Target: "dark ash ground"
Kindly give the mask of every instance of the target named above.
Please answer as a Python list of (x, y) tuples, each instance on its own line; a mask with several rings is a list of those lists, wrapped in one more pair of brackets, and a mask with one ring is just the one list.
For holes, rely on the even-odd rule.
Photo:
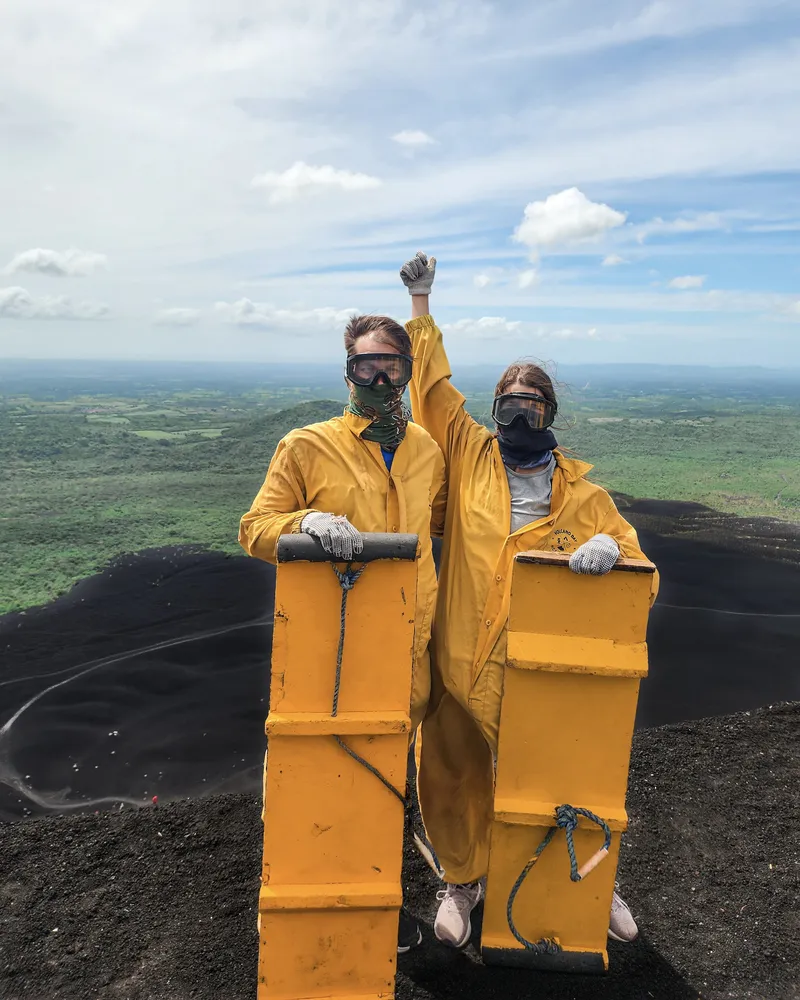
[[(5, 1000), (207, 1000), (253, 998), (255, 987), (257, 884), (261, 849), (258, 799), (267, 701), (274, 576), (270, 567), (252, 560), (182, 549), (127, 556), (46, 607), (0, 618), (0, 999)], [(642, 685), (629, 793), (631, 826), (622, 854), (620, 881), (644, 932), (635, 946), (612, 946), (609, 975), (582, 979), (483, 968), (473, 947), (461, 954), (446, 951), (431, 939), (436, 883), (417, 855), (407, 855), (406, 882), (411, 906), (427, 925), (423, 948), (399, 960), (398, 997), (431, 1000), (568, 1000), (680, 1000), (701, 995), (709, 1000), (795, 1000), (800, 997), (800, 599), (800, 528), (764, 519), (736, 519), (693, 505), (619, 499), (662, 575), (662, 588), (649, 625), (650, 676)], [(141, 809), (157, 794), (160, 806)]]
[[(623, 852), (619, 879), (642, 927), (641, 939), (632, 946), (610, 945), (611, 969), (606, 977), (574, 977), (485, 968), (472, 945), (462, 954), (443, 949), (432, 937), (435, 878), (419, 857), (407, 850), (405, 884), (410, 906), (426, 924), (423, 947), (400, 958), (396, 995), (407, 1000), (528, 1000), (531, 996), (559, 1000), (685, 1000), (701, 996), (711, 1000), (792, 1000), (800, 996), (799, 864), (800, 705), (783, 705), (753, 713), (643, 731), (636, 735), (629, 801), (631, 824)], [(121, 998), (128, 1000), (247, 1000), (254, 996), (257, 944), (255, 926), (260, 856), (259, 801), (251, 795), (226, 795), (121, 813), (27, 820), (1, 827), (0, 884), (0, 995), (6, 1000)]]

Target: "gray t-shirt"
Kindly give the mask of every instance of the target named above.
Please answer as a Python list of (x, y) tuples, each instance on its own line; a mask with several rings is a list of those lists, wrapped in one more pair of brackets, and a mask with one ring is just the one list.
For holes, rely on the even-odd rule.
[(552, 477), (556, 462), (555, 456), (552, 456), (550, 462), (539, 470), (526, 474), (517, 473), (506, 467), (507, 475), (511, 497), (511, 533), (515, 532), (526, 525), (548, 515), (550, 511), (552, 490)]

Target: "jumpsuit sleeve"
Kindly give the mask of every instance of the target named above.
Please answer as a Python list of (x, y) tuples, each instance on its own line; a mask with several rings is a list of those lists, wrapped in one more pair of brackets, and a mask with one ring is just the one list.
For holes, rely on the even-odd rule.
[(431, 523), (430, 530), (433, 537), (440, 538), (444, 536), (445, 519), (447, 504), (447, 483), (445, 466), (443, 457), (438, 453), (435, 473), (432, 485), (432, 493), (433, 499), (431, 511)]
[[(615, 539), (620, 548), (620, 553), (623, 558), (644, 560), (648, 558), (641, 548), (635, 528), (622, 517), (612, 499), (611, 500), (597, 532), (608, 535)], [(652, 607), (658, 592), (660, 579), (657, 570), (653, 575), (650, 602)]]
[(305, 486), (302, 470), (292, 449), (283, 438), (278, 445), (267, 472), (265, 480), (249, 511), (241, 518), (238, 539), (241, 546), (250, 555), (274, 564), (277, 560), (277, 544), (281, 535), (300, 532), (300, 526), (304, 517), (314, 509), (306, 507)]
[(444, 347), (441, 332), (429, 314), (407, 322), (406, 329), (411, 338), (414, 357), (413, 375), (410, 385), (410, 396), (414, 420), (427, 430), (442, 450), (449, 469), (473, 434), (488, 435), (488, 431), (468, 414), (465, 408), (465, 397), (449, 382), (452, 374)]

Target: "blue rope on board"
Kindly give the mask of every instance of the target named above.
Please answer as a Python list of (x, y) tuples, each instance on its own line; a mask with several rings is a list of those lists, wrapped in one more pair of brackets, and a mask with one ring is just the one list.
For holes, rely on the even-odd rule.
[[(331, 716), (337, 716), (339, 700), (346, 625), (346, 613), (348, 596), (365, 569), (366, 564), (356, 571), (352, 571), (352, 565), (348, 564), (343, 574), (335, 565), (331, 566), (339, 581), (342, 593), (340, 616), (340, 629), (332, 709)], [(401, 802), (406, 807), (406, 795), (402, 793), (373, 765), (360, 756), (337, 735), (334, 736), (335, 741), (349, 756), (360, 764), (381, 781)]]
[(332, 716), (336, 716), (338, 712), (338, 707), (345, 635), (345, 628), (347, 601), (348, 595), (366, 568), (366, 564), (357, 571), (353, 572), (349, 563), (344, 573), (340, 572), (336, 566), (332, 565), (333, 570), (339, 581), (342, 592), (340, 618), (340, 627), (332, 711)]
[(528, 950), (540, 954), (555, 954), (561, 951), (560, 945), (554, 940), (546, 938), (534, 943), (528, 940), (518, 931), (513, 919), (513, 908), (516, 897), (525, 880), (560, 827), (564, 829), (570, 864), (570, 880), (578, 883), (584, 876), (579, 872), (573, 839), (573, 834), (578, 825), (578, 817), (583, 816), (600, 827), (604, 834), (604, 844), (601, 850), (607, 852), (611, 842), (611, 833), (607, 823), (601, 818), (589, 810), (562, 803), (556, 810), (555, 817), (555, 825), (550, 828), (530, 859), (525, 866), (513, 886), (507, 902), (507, 920), (509, 928), (516, 940)]

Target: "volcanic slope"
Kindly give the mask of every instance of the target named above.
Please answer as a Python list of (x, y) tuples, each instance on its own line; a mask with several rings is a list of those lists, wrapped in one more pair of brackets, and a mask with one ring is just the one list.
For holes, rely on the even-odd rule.
[(81, 582), (50, 605), (0, 618), (0, 818), (64, 809), (101, 808), (126, 800), (140, 803), (158, 794), (163, 799), (216, 791), (256, 790), (264, 749), (264, 720), (267, 712), (275, 568), (257, 560), (182, 549), (145, 552), (116, 559), (104, 572)]
[[(431, 929), (438, 880), (407, 844), (404, 883), (409, 908), (424, 922), (424, 945), (399, 959), (397, 995), (400, 1000), (528, 1000), (532, 995), (555, 1000), (745, 1000), (795, 1000), (798, 996), (800, 871), (797, 864), (800, 823), (800, 705), (781, 705), (751, 713), (640, 731), (634, 741), (629, 798), (631, 821), (621, 858), (620, 884), (643, 930), (633, 945), (610, 945), (610, 972), (604, 977), (579, 977), (483, 967), (477, 952), (478, 925), (465, 952), (453, 952), (435, 942)], [(134, 1000), (249, 1000), (254, 996), (257, 952), (256, 913), (261, 844), (258, 796), (240, 794), (210, 797), (120, 813), (32, 819), (0, 826), (0, 995), (6, 1000), (118, 998)], [(548, 849), (564, 849), (558, 839)]]
[[(264, 747), (263, 723), (267, 710), (275, 568), (256, 560), (188, 549), (169, 549), (119, 557), (102, 573), (82, 581), (53, 603), (0, 619), (0, 818), (68, 809), (102, 808), (127, 800), (137, 803), (225, 791), (257, 791)], [(797, 650), (800, 646), (800, 529), (782, 522), (724, 516), (696, 505), (619, 499), (625, 514), (638, 526), (645, 551), (660, 566), (661, 588), (649, 625), (650, 675), (642, 685), (637, 724), (643, 727), (745, 710), (776, 702), (800, 700)]]

